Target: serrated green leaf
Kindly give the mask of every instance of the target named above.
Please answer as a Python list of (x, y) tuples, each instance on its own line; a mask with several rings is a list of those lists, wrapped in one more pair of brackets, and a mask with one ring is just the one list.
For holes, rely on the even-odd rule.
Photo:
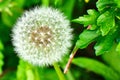
[(77, 58), (73, 59), (72, 63), (80, 67), (87, 69), (96, 73), (103, 76), (106, 80), (119, 80), (119, 75), (111, 68), (100, 62), (93, 59), (87, 58), (81, 57), (83, 58)]
[(78, 41), (77, 39), (76, 46), (76, 47), (81, 49), (85, 48), (92, 42), (100, 35), (100, 33), (94, 30), (85, 30), (80, 34), (79, 39)]
[(106, 36), (102, 38), (100, 38), (100, 39), (94, 47), (95, 51), (95, 54), (98, 56), (105, 53), (106, 52), (111, 48), (113, 44), (113, 40), (111, 40), (112, 36), (108, 37), (110, 36)]
[(116, 29), (113, 29), (109, 34), (105, 36), (98, 39), (98, 41), (94, 47), (95, 51), (95, 53), (97, 56), (102, 54), (108, 51), (109, 51), (109, 48), (110, 50), (113, 45), (114, 41), (114, 40), (118, 34), (118, 29), (116, 32)]
[(96, 28), (97, 27), (96, 22), (97, 18), (99, 15), (99, 13), (95, 10), (91, 9), (87, 11), (88, 15), (85, 15), (73, 20), (73, 22), (76, 22), (84, 25), (84, 27), (88, 27), (86, 26), (91, 25), (92, 30)]
[(111, 7), (117, 6), (116, 5), (114, 1), (115, 0), (98, 0), (96, 4), (97, 7), (100, 12), (106, 10), (104, 9), (109, 9)]
[(114, 28), (115, 24), (114, 16), (113, 12), (107, 11), (105, 12), (98, 17), (97, 21), (97, 25), (100, 26), (100, 31), (101, 31), (103, 36), (107, 35), (109, 31), (113, 28)]

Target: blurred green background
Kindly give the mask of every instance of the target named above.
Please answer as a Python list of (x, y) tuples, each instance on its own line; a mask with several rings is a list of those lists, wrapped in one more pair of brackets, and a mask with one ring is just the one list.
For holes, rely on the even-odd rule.
[[(59, 79), (53, 67), (52, 66), (44, 68), (37, 67), (27, 63), (20, 59), (18, 57), (14, 51), (14, 48), (12, 44), (11, 35), (12, 29), (18, 18), (22, 15), (24, 11), (28, 10), (37, 6), (50, 6), (58, 9), (62, 12), (64, 13), (64, 14), (70, 21), (82, 15), (87, 13), (86, 11), (89, 9), (96, 9), (97, 11), (96, 4), (97, 0), (0, 0), (0, 80), (59, 80)], [(76, 59), (73, 60), (73, 65), (72, 63), (70, 69), (66, 75), (65, 73), (66, 80), (120, 80), (120, 76), (119, 78), (120, 72), (120, 57), (117, 53), (116, 55), (110, 54), (102, 56), (96, 56), (93, 47), (94, 43), (92, 43), (85, 49), (80, 49), (78, 50), (76, 55)], [(74, 34), (75, 36), (74, 41), (74, 45), (79, 35), (81, 33), (84, 28), (82, 27), (83, 25), (71, 22), (71, 27), (74, 28)], [(68, 59), (68, 55), (65, 60), (58, 65), (60, 66), (62, 71), (63, 71)]]

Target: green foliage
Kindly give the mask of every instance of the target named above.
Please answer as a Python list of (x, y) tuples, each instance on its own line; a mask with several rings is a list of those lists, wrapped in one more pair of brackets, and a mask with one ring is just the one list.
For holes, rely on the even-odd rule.
[[(95, 46), (94, 45), (96, 55), (100, 55), (108, 51), (112, 47), (113, 43), (119, 36), (118, 33), (119, 35), (119, 26), (120, 26), (118, 18), (119, 19), (119, 12), (120, 10), (116, 4), (114, 0), (101, 0), (97, 1), (96, 5), (98, 9), (98, 11), (92, 10), (93, 9), (88, 10), (88, 15), (84, 15), (83, 17), (80, 17), (72, 21), (85, 25), (83, 26), (89, 26), (86, 28), (91, 30), (92, 31), (87, 34), (85, 34), (86, 29), (81, 33), (79, 39), (76, 43), (76, 45), (77, 47), (82, 49), (87, 47), (91, 42), (94, 42), (94, 38), (97, 38), (96, 42), (97, 42)], [(93, 33), (94, 29), (95, 29), (99, 32), (100, 30), (100, 33), (98, 37), (96, 37), (97, 33)], [(117, 17), (118, 19), (116, 19)]]
[(108, 51), (110, 52), (108, 52), (103, 55), (102, 56), (103, 60), (111, 67), (118, 73), (120, 74), (120, 63), (119, 65), (120, 59), (120, 53), (115, 50), (117, 46), (115, 43), (110, 50)]
[[(48, 68), (43, 67), (43, 68), (29, 64), (21, 59), (19, 59), (13, 50), (14, 47), (12, 46), (11, 39), (11, 30), (14, 25), (24, 11), (28, 10), (36, 6), (42, 6), (53, 7), (58, 9), (70, 20), (72, 20), (72, 27), (76, 30), (72, 32), (74, 33), (75, 32), (75, 38), (78, 39), (73, 41), (74, 45), (75, 43), (76, 48), (85, 49), (77, 53), (85, 53), (85, 55), (80, 54), (76, 55), (78, 58), (73, 59), (73, 61), (71, 65), (71, 67), (68, 72), (65, 76), (66, 80), (103, 80), (103, 78), (106, 80), (120, 80), (120, 63), (119, 65), (120, 59), (120, 34), (119, 36), (120, 30), (120, 0), (68, 0), (28, 0), (0, 0), (0, 80), (59, 80), (59, 76), (58, 78), (56, 71), (53, 68), (53, 66), (47, 67)], [(59, 67), (63, 67), (60, 69), (64, 69), (64, 68), (68, 59), (68, 55), (66, 58), (61, 61), (63, 62), (59, 64)], [(95, 43), (96, 44), (91, 47), (94, 47), (95, 51), (95, 52), (94, 51), (86, 46), (91, 45), (91, 43)], [(92, 55), (95, 53), (98, 56), (99, 56), (99, 58)], [(83, 27), (81, 30), (81, 25), (78, 25), (82, 23)], [(95, 75), (91, 75), (91, 73), (97, 74)], [(76, 35), (79, 35), (79, 38), (76, 38), (77, 37)], [(82, 33), (79, 32), (83, 29)], [(86, 12), (87, 10), (87, 14), (83, 14)], [(78, 57), (81, 56), (81, 55), (85, 57)], [(73, 19), (77, 17), (79, 18), (75, 19)], [(78, 24), (76, 25), (75, 23), (80, 23)], [(92, 58), (87, 58), (87, 57), (91, 57)], [(90, 8), (92, 9), (87, 9)], [(79, 16), (82, 15), (84, 16)], [(58, 73), (60, 72), (59, 70)]]
[[(78, 58), (73, 59), (73, 62), (72, 63), (80, 67), (85, 68), (88, 70), (92, 71), (103, 76), (106, 80), (115, 80), (113, 79), (118, 80), (119, 80), (119, 76), (113, 69), (102, 63), (93, 59), (86, 58), (82, 57)], [(111, 77), (111, 75), (112, 75), (112, 76)]]
[[(119, 32), (118, 28), (117, 31), (115, 27), (114, 29), (112, 29), (108, 35), (104, 36), (99, 38), (95, 46), (94, 46), (96, 53), (95, 51), (96, 55), (100, 55), (104, 53), (105, 52), (109, 51), (113, 45), (114, 41), (114, 39), (118, 36)], [(118, 27), (118, 26), (117, 25), (117, 27)]]
[(26, 69), (25, 71), (26, 67), (25, 62), (22, 60), (20, 60), (19, 63), (17, 73), (17, 80), (27, 80), (26, 75), (26, 71), (25, 73)]
[[(60, 10), (65, 13), (63, 14), (65, 15), (67, 19), (72, 19), (73, 7), (74, 9), (75, 3), (77, 1), (73, 0), (68, 0), (70, 1), (64, 0), (53, 0), (53, 3), (56, 8), (60, 8), (58, 9)], [(43, 0), (43, 1), (44, 1), (45, 0)], [(48, 0), (46, 0), (46, 1), (47, 1)]]
[[(104, 76), (105, 79), (108, 80), (115, 80), (113, 79), (118, 80), (119, 80), (119, 76), (113, 69), (102, 63), (93, 59), (85, 58), (77, 58), (73, 59), (73, 64), (74, 64), (80, 67), (85, 68), (96, 73), (101, 75)], [(112, 75), (112, 76), (111, 77), (111, 75)]]
[(87, 48), (88, 45), (93, 42), (96, 42), (95, 46), (94, 44), (95, 53), (98, 57), (98, 55), (102, 55), (102, 59), (109, 65), (102, 64), (104, 63), (91, 59), (87, 58), (77, 58), (73, 60), (73, 64), (74, 64), (82, 68), (84, 68), (101, 75), (106, 79), (104, 80), (118, 80), (120, 79), (119, 74), (120, 76), (120, 68), (119, 64), (120, 58), (120, 35), (119, 37), (120, 29), (120, 1), (118, 0), (98, 0), (96, 4), (98, 11), (91, 9), (87, 10), (88, 15), (84, 15), (79, 17), (79, 18), (73, 20), (73, 22), (80, 23), (78, 24), (83, 24), (86, 29), (84, 29), (82, 33), (79, 35), (79, 39), (77, 41), (75, 46), (78, 48), (82, 49)]
[(103, 37), (105, 34), (106, 36), (108, 32), (115, 27), (115, 23), (114, 14), (111, 10), (109, 11), (107, 11), (100, 15), (97, 20), (97, 25), (100, 26), (100, 32), (101, 30)]
[(73, 22), (76, 22), (84, 25), (84, 27), (86, 27), (90, 25), (92, 27), (89, 29), (93, 30), (96, 29), (97, 25), (96, 24), (96, 20), (99, 15), (99, 14), (96, 10), (92, 9), (91, 9), (86, 12), (90, 15), (84, 15), (82, 18), (82, 16), (77, 19), (74, 19)]
[(101, 0), (97, 1), (96, 5), (99, 11), (102, 12), (112, 7), (115, 7), (116, 5), (114, 1), (115, 0)]
[(96, 38), (101, 34), (95, 30), (90, 31), (92, 30), (84, 30), (79, 37), (81, 39), (77, 40), (76, 45), (76, 47), (82, 49), (86, 47), (92, 42), (96, 40)]
[[(36, 66), (34, 66), (26, 62), (21, 59), (20, 59), (17, 72), (17, 80), (50, 80), (48, 79), (54, 80), (58, 80), (57, 76), (54, 70), (52, 69), (41, 68)], [(55, 79), (53, 79), (54, 76)]]
[[(2, 20), (3, 20), (3, 22), (5, 23), (5, 25), (10, 26), (11, 28), (14, 23), (15, 23), (18, 17), (20, 16), (21, 13), (22, 13), (22, 10), (18, 8), (14, 8), (15, 9), (11, 8), (11, 9), (9, 9), (11, 13), (11, 14), (9, 14), (4, 11), (2, 11), (1, 16), (2, 16)], [(14, 14), (14, 15), (13, 14)], [(13, 16), (14, 16), (14, 17)]]

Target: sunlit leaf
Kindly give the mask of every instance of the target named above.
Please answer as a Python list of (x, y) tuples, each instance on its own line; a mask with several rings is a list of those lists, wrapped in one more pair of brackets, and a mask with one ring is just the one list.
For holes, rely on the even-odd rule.
[[(102, 60), (104, 60), (104, 62), (105, 62), (111, 67), (119, 74), (120, 74), (120, 53), (117, 51), (116, 50), (117, 44), (115, 42), (114, 44), (110, 50), (104, 54), (102, 56)], [(119, 44), (118, 43), (118, 45), (119, 45)]]
[(2, 19), (4, 23), (5, 24), (10, 27), (12, 27), (15, 23), (19, 16), (21, 15), (22, 11), (20, 8), (14, 8), (10, 9), (12, 13), (12, 15), (10, 15), (4, 11), (0, 14), (2, 14)]
[(25, 0), (14, 0), (15, 7), (16, 6), (22, 8), (24, 6)]
[(3, 11), (7, 6), (8, 8), (8, 6), (11, 1), (12, 0), (1, 0), (0, 5), (0, 12)]
[(85, 48), (92, 42), (101, 34), (95, 30), (96, 31), (92, 30), (85, 30), (80, 34), (79, 39), (78, 41), (77, 39), (76, 47), (77, 47), (81, 49)]
[(72, 18), (72, 14), (74, 6), (75, 0), (70, 0), (68, 1), (64, 0), (64, 3), (60, 8), (64, 13), (68, 19), (71, 19)]
[(114, 1), (115, 0), (98, 0), (96, 4), (97, 7), (99, 11), (104, 11), (106, 8), (106, 10), (110, 8), (111, 7), (117, 6), (116, 5)]
[(19, 63), (17, 70), (17, 80), (27, 80), (26, 74), (25, 70), (26, 72), (26, 63), (22, 60), (20, 60)]
[(93, 59), (87, 58), (81, 57), (83, 58), (77, 58), (73, 59), (72, 63), (82, 68), (84, 68), (91, 71), (95, 72), (97, 74), (101, 75), (107, 80), (119, 80), (119, 76), (113, 69), (98, 61)]
[(114, 28), (115, 24), (114, 15), (114, 13), (109, 11), (106, 11), (106, 12), (100, 15), (97, 20), (97, 25), (100, 26), (100, 31), (101, 31), (103, 36), (107, 35), (109, 31), (113, 28)]
[(95, 50), (95, 54), (97, 55), (100, 55), (110, 50), (113, 45), (114, 41), (114, 40), (119, 33), (117, 29), (117, 32), (116, 29), (113, 29), (112, 32), (111, 32), (107, 35), (98, 39), (97, 42), (98, 43), (94, 46)]
[(30, 67), (31, 66), (27, 66), (26, 71), (27, 80), (35, 80), (35, 79), (34, 76), (35, 78), (34, 73)]
[(120, 0), (114, 0), (115, 4), (116, 3), (118, 8), (120, 8)]
[(93, 29), (92, 30), (96, 28), (97, 27), (96, 22), (97, 18), (99, 15), (99, 14), (96, 10), (92, 9), (91, 9), (87, 11), (88, 15), (85, 15), (73, 20), (73, 22), (76, 22), (84, 25), (84, 27), (86, 27), (90, 25), (91, 25), (91, 28), (89, 29)]

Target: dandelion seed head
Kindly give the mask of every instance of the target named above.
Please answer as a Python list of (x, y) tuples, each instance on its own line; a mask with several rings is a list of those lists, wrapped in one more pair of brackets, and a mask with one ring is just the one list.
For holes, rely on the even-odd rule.
[(64, 16), (61, 12), (55, 9), (46, 7), (37, 7), (33, 9), (25, 12), (18, 20), (12, 31), (13, 32), (12, 36), (13, 44), (15, 47), (15, 51), (17, 52), (18, 56), (24, 60), (28, 61), (30, 63), (35, 64), (33, 65), (46, 66), (51, 65), (55, 62), (61, 61), (62, 57), (68, 52), (69, 52), (69, 48), (70, 48), (72, 44), (71, 41), (73, 37), (72, 33), (72, 29), (70, 28), (70, 24), (69, 22)]

